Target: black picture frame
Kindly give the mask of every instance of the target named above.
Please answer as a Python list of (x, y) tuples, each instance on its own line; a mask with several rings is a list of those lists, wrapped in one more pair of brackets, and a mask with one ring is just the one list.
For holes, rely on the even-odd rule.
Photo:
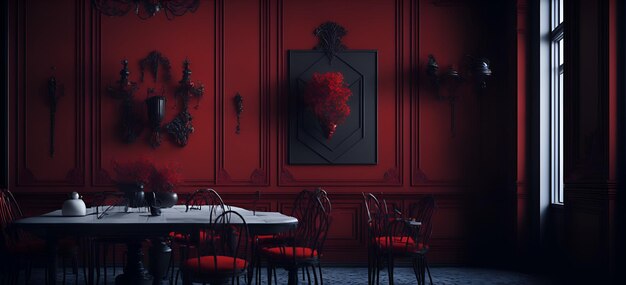
[[(377, 60), (378, 56), (376, 50), (352, 50), (340, 52), (329, 58), (325, 52), (320, 50), (289, 50), (289, 106), (288, 163), (294, 165), (374, 165), (378, 162), (377, 139)], [(352, 112), (345, 122), (338, 126), (331, 139), (327, 139), (318, 121), (304, 104), (302, 99), (304, 87), (314, 72), (322, 73), (331, 71), (338, 71), (343, 73), (345, 82), (352, 91), (352, 95), (348, 102)]]

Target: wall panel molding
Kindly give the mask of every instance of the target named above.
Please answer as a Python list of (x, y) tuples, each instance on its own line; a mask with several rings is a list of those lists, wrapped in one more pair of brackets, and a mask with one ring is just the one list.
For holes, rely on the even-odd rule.
[[(260, 105), (256, 106), (246, 103), (247, 94), (242, 94), (244, 98), (244, 112), (241, 116), (246, 116), (246, 109), (255, 108), (259, 109), (258, 126), (258, 167), (249, 174), (247, 179), (232, 179), (226, 165), (226, 161), (236, 161), (237, 159), (228, 157), (225, 148), (228, 144), (225, 133), (234, 131), (226, 128), (226, 120), (233, 120), (233, 117), (226, 117), (225, 108), (233, 108), (232, 94), (225, 94), (224, 76), (238, 76), (234, 74), (225, 75), (225, 66), (229, 63), (224, 55), (225, 35), (224, 27), (226, 19), (224, 13), (226, 2), (222, 2), (218, 7), (220, 18), (221, 25), (216, 30), (220, 40), (219, 60), (216, 64), (216, 74), (218, 78), (219, 85), (216, 89), (217, 100), (216, 109), (216, 129), (220, 136), (217, 140), (216, 166), (217, 174), (216, 185), (236, 185), (269, 186), (269, 163), (270, 151), (269, 144), (270, 124), (269, 115), (270, 89), (271, 83), (269, 74), (270, 68), (270, 14), (269, 0), (258, 0), (258, 10), (259, 20), (258, 24), (259, 40), (258, 48), (259, 64), (258, 68), (259, 72), (258, 84)], [(242, 132), (255, 131), (254, 127), (243, 125)], [(230, 35), (236, 37), (241, 35)]]
[[(14, 167), (16, 180), (15, 185), (20, 187), (73, 186), (85, 186), (85, 164), (84, 160), (85, 148), (85, 130), (84, 93), (85, 79), (84, 75), (86, 61), (84, 50), (85, 23), (84, 1), (75, 0), (73, 4), (74, 8), (72, 16), (74, 21), (73, 40), (73, 50), (67, 50), (72, 54), (67, 58), (73, 58), (73, 70), (72, 74), (74, 93), (66, 92), (62, 88), (69, 85), (62, 81), (58, 82), (57, 92), (63, 96), (59, 100), (59, 105), (72, 104), (74, 112), (73, 121), (73, 126), (62, 126), (60, 120), (61, 112), (56, 113), (56, 139), (55, 148), (68, 147), (59, 144), (59, 129), (68, 127), (72, 128), (74, 137), (73, 158), (74, 165), (62, 176), (54, 179), (47, 179), (39, 177), (32, 169), (28, 162), (32, 154), (28, 153), (28, 143), (35, 139), (27, 136), (29, 124), (40, 123), (28, 120), (31, 104), (45, 100), (45, 94), (33, 93), (40, 96), (32, 97), (28, 95), (31, 90), (37, 90), (43, 81), (31, 82), (27, 72), (27, 66), (30, 58), (26, 50), (30, 47), (27, 39), (29, 35), (27, 1), (17, 1), (15, 8), (17, 22), (16, 31), (16, 60), (21, 64), (16, 64), (15, 96), (17, 105), (16, 115), (18, 119), (16, 123), (17, 130), (15, 138), (16, 142), (15, 146), (17, 155)], [(45, 149), (49, 148), (49, 129), (47, 127), (45, 137)], [(54, 160), (67, 159), (59, 156), (59, 150)], [(49, 117), (45, 117), (45, 124), (49, 125)], [(48, 70), (49, 66), (41, 66), (42, 69)], [(54, 64), (62, 64), (58, 59)]]
[[(277, 20), (278, 30), (277, 43), (278, 101), (279, 110), (278, 119), (278, 178), (278, 186), (305, 186), (321, 184), (327, 186), (365, 186), (369, 185), (384, 186), (401, 186), (403, 182), (403, 113), (404, 83), (406, 72), (404, 66), (404, 48), (403, 43), (404, 37), (403, 33), (404, 25), (404, 0), (394, 0), (394, 43), (395, 55), (395, 110), (394, 114), (395, 122), (394, 164), (385, 166), (380, 164), (380, 158), (376, 167), (383, 168), (385, 172), (378, 177), (368, 177), (364, 175), (342, 179), (314, 178), (300, 177), (290, 170), (290, 166), (287, 162), (287, 152), (288, 112), (287, 108), (288, 104), (288, 88), (286, 64), (286, 51), (284, 47), (284, 26), (290, 24), (285, 22), (285, 0), (277, 0)], [(378, 148), (384, 147), (379, 141)], [(380, 114), (380, 103), (377, 110)]]

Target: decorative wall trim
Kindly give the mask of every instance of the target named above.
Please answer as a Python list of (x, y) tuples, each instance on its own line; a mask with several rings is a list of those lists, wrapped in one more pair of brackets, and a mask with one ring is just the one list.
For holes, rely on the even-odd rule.
[(9, 1), (3, 1), (0, 5), (0, 22), (0, 64), (1, 68), (0, 73), (0, 94), (2, 94), (0, 104), (0, 156), (0, 187), (4, 188), (8, 188), (9, 164), (9, 154), (8, 150), (9, 142), (9, 127), (8, 129), (9, 116), (9, 77)]
[[(17, 155), (15, 164), (16, 186), (85, 186), (85, 165), (84, 161), (85, 147), (85, 114), (84, 109), (85, 79), (83, 75), (86, 60), (84, 52), (85, 24), (85, 16), (84, 9), (85, 1), (74, 0), (74, 82), (75, 94), (71, 94), (74, 99), (74, 130), (75, 134), (74, 165), (64, 177), (51, 180), (39, 179), (30, 169), (28, 163), (28, 155), (26, 145), (28, 141), (27, 133), (28, 113), (29, 100), (33, 100), (27, 96), (29, 87), (26, 68), (28, 59), (26, 54), (27, 44), (26, 37), (28, 30), (26, 18), (27, 18), (26, 3), (22, 1), (17, 1), (15, 9), (17, 24), (16, 28), (17, 34), (16, 41), (17, 57), (16, 72), (15, 93), (8, 96), (15, 96), (17, 105), (17, 114), (16, 151)], [(21, 171), (29, 172), (22, 175)]]
[[(270, 64), (270, 42), (269, 38), (270, 32), (270, 4), (269, 0), (258, 0), (259, 4), (259, 37), (260, 41), (258, 50), (259, 54), (259, 80), (260, 102), (259, 106), (250, 106), (259, 108), (259, 147), (258, 168), (254, 170), (249, 179), (231, 179), (230, 175), (228, 180), (221, 179), (219, 174), (223, 171), (227, 173), (226, 168), (226, 164), (227, 156), (224, 148), (227, 143), (225, 140), (225, 131), (232, 131), (225, 128), (225, 115), (224, 108), (231, 108), (232, 103), (230, 99), (230, 94), (225, 94), (224, 89), (224, 67), (226, 64), (224, 53), (224, 7), (227, 1), (221, 0), (216, 2), (216, 15), (220, 15), (219, 21), (220, 25), (216, 27), (216, 38), (221, 39), (220, 44), (215, 46), (220, 46), (216, 63), (216, 78), (217, 76), (216, 89), (217, 98), (216, 107), (216, 133), (220, 134), (220, 138), (216, 139), (217, 146), (216, 159), (216, 169), (218, 173), (216, 185), (236, 185), (265, 186), (269, 185), (269, 164), (270, 151), (269, 146), (270, 121), (269, 116), (270, 89), (271, 83), (269, 74), (271, 69)], [(257, 177), (264, 174), (267, 177)]]
[[(93, 97), (91, 109), (92, 119), (92, 136), (93, 140), (91, 153), (92, 157), (92, 181), (91, 186), (96, 187), (109, 187), (114, 186), (114, 181), (108, 172), (102, 168), (102, 133), (101, 120), (102, 116), (101, 107), (102, 98), (105, 98), (101, 80), (102, 76), (102, 63), (101, 59), (102, 45), (102, 16), (92, 6), (91, 13), (91, 59), (93, 62), (91, 73), (92, 74), (91, 81), (91, 93)], [(221, 51), (221, 46), (223, 43), (223, 34), (217, 35), (218, 27), (223, 27), (223, 15), (220, 15), (217, 8), (222, 4), (224, 0), (216, 0), (214, 14), (216, 21), (215, 47), (216, 69), (218, 73), (218, 62), (220, 59), (218, 51)], [(180, 186), (184, 187), (194, 187), (199, 186), (214, 185), (217, 179), (184, 179)], [(218, 113), (219, 109), (215, 103), (214, 113)], [(218, 87), (219, 82), (216, 80), (216, 92)], [(216, 167), (215, 178), (219, 172)]]
[[(411, 137), (410, 141), (411, 173), (411, 185), (414, 186), (428, 181), (427, 176), (420, 167), (420, 151), (419, 147), (420, 141), (420, 97), (419, 86), (425, 83), (420, 75), (419, 64), (419, 51), (420, 47), (419, 36), (420, 32), (419, 9), (419, 4), (420, 0), (412, 0), (410, 3), (410, 12), (409, 51), (410, 71), (409, 75), (412, 79), (409, 84), (410, 104), (411, 108), (410, 115), (410, 121)], [(420, 78), (416, 83), (415, 78)]]

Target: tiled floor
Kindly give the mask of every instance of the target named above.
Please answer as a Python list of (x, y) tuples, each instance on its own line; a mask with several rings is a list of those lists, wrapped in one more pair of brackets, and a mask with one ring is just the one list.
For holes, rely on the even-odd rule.
[[(555, 284), (543, 278), (538, 277), (516, 272), (490, 269), (457, 267), (436, 267), (431, 270), (434, 283), (440, 285), (464, 284), (483, 285), (506, 285)], [(360, 267), (327, 267), (323, 269), (324, 280), (324, 284), (355, 285), (367, 284), (367, 269)], [(403, 285), (416, 284), (412, 269), (408, 268), (397, 268), (394, 272), (395, 285)], [(43, 284), (43, 270), (34, 270), (31, 284)], [(287, 272), (279, 269), (277, 273), (278, 279), (278, 284), (286, 284)], [(380, 284), (388, 284), (387, 274), (384, 271), (381, 273)], [(108, 279), (108, 284), (114, 284), (114, 278), (112, 270)], [(69, 274), (67, 284), (74, 284), (74, 275)], [(84, 284), (82, 274), (79, 274), (79, 284)], [(62, 281), (62, 275), (59, 273), (58, 280)], [(263, 277), (265, 277), (265, 271), (263, 271)], [(103, 284), (102, 279), (99, 284)], [(264, 279), (263, 284), (267, 284)], [(168, 284), (166, 281), (162, 284)]]

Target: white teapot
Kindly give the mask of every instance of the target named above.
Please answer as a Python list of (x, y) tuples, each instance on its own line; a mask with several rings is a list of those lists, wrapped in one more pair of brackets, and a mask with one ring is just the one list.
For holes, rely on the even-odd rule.
[(70, 199), (66, 200), (63, 204), (62, 211), (62, 215), (65, 216), (85, 216), (86, 214), (86, 206), (83, 200), (82, 200), (77, 192), (72, 192), (70, 195)]

